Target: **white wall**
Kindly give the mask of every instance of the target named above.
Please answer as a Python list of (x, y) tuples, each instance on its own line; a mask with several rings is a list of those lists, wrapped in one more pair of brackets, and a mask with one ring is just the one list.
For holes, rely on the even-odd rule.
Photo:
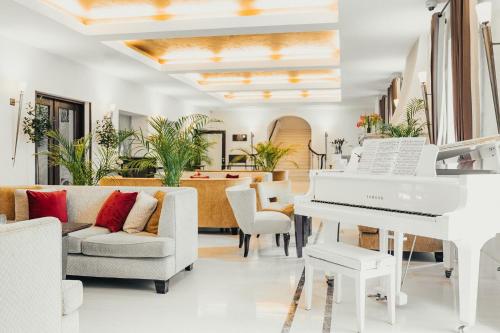
[[(328, 141), (329, 143), (335, 139), (342, 137), (347, 140), (346, 146), (346, 154), (350, 151), (349, 146), (358, 146), (358, 137), (363, 131), (356, 128), (356, 123), (360, 115), (364, 113), (368, 113), (372, 111), (370, 107), (360, 109), (356, 108), (346, 108), (342, 109), (333, 105), (324, 105), (301, 110), (297, 108), (291, 107), (279, 109), (271, 109), (263, 107), (241, 108), (236, 108), (232, 110), (214, 110), (209, 113), (212, 117), (223, 121), (223, 124), (215, 124), (214, 128), (226, 130), (226, 135), (227, 154), (234, 153), (235, 148), (250, 148), (250, 131), (255, 134), (254, 144), (268, 139), (268, 127), (276, 119), (286, 116), (293, 116), (300, 117), (307, 121), (311, 127), (312, 148), (320, 153), (324, 153), (325, 132), (329, 134)], [(247, 134), (249, 142), (232, 142), (232, 134)], [(331, 148), (329, 144), (329, 154)]]
[[(29, 46), (1, 37), (0, 38), (0, 184), (30, 184), (34, 182), (34, 144), (28, 143), (24, 135), (20, 133), (16, 164), (13, 167), (11, 159), (13, 151), (17, 113), (17, 107), (9, 106), (9, 98), (19, 98), (19, 82), (27, 82), (25, 102), (34, 102), (36, 91), (80, 101), (92, 103), (92, 121), (100, 120), (108, 110), (111, 104), (116, 104), (118, 110), (125, 110), (141, 115), (162, 115), (172, 118), (194, 111), (187, 107), (180, 101), (147, 89), (140, 85), (129, 82), (107, 75), (71, 61)], [(118, 112), (114, 112), (113, 119), (116, 125), (118, 124)]]

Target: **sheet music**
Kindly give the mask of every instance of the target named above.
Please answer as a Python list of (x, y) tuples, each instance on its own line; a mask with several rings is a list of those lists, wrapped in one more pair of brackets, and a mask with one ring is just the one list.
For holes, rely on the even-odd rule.
[(390, 139), (374, 139), (365, 141), (363, 145), (363, 152), (359, 163), (357, 172), (362, 174), (399, 175), (415, 175), (416, 171), (426, 140), (425, 138), (392, 138)]

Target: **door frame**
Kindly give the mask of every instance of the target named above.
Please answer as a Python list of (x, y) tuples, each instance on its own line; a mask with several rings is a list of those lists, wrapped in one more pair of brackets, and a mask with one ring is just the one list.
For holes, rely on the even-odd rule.
[[(75, 120), (74, 125), (74, 131), (76, 138), (84, 137), (86, 133), (85, 124), (85, 119), (86, 103), (81, 101), (56, 96), (37, 91), (35, 91), (35, 103), (46, 105), (49, 107), (49, 114), (51, 125), (54, 126), (52, 130), (59, 130), (59, 119), (55, 118), (60, 116), (57, 109), (60, 104), (71, 104), (77, 107), (79, 115)], [(57, 185), (59, 183), (60, 173), (59, 167), (48, 165), (48, 183)], [(39, 177), (38, 170), (35, 170), (36, 183), (39, 183)], [(48, 100), (48, 103), (39, 103), (40, 99)], [(91, 107), (89, 102), (89, 117), (91, 122)], [(48, 139), (48, 145), (53, 144), (53, 139)], [(35, 144), (35, 153), (38, 154), (38, 148)], [(38, 168), (37, 164), (35, 168)]]
[(200, 130), (197, 132), (201, 135), (206, 134), (218, 134), (222, 135), (222, 141), (221, 139), (222, 145), (222, 152), (221, 169), (224, 170), (226, 169), (226, 131), (224, 130)]

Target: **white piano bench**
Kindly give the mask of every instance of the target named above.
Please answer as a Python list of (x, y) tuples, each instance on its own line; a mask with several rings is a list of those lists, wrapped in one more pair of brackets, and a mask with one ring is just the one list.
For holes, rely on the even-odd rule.
[(362, 333), (364, 329), (365, 313), (366, 287), (366, 280), (373, 278), (386, 277), (387, 304), (389, 315), (389, 324), (395, 324), (395, 261), (394, 257), (388, 254), (378, 252), (342, 243), (335, 243), (326, 245), (313, 245), (304, 249), (305, 267), (305, 306), (306, 310), (310, 310), (312, 305), (312, 297), (313, 275), (315, 269), (322, 270), (334, 276), (334, 293), (335, 303), (341, 303), (341, 283), (343, 275), (354, 278), (356, 287), (356, 308), (358, 332)]

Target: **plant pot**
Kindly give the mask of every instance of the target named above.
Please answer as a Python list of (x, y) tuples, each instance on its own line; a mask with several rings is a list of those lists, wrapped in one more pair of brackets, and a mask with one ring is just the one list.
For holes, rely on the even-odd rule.
[(276, 171), (272, 171), (273, 179), (273, 181), (281, 181), (288, 180), (288, 171), (286, 170), (274, 170)]

